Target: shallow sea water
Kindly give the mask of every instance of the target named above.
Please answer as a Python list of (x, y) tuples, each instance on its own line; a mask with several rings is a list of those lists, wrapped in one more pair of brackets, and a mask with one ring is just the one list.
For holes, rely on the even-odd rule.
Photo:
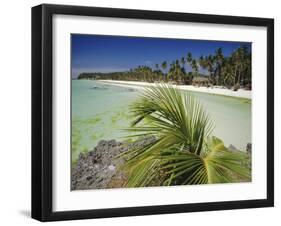
[[(129, 127), (131, 121), (129, 116), (128, 105), (138, 98), (140, 90), (104, 84), (95, 81), (87, 80), (72, 80), (72, 161), (74, 162), (78, 157), (80, 152), (86, 152), (92, 150), (101, 139), (107, 140), (114, 139), (121, 141), (127, 139), (126, 134), (122, 129)], [(232, 145), (241, 150), (245, 150), (247, 143), (251, 142), (251, 100), (196, 92), (192, 92), (193, 96), (201, 102), (213, 122), (214, 126), (213, 134), (223, 140), (226, 146)]]

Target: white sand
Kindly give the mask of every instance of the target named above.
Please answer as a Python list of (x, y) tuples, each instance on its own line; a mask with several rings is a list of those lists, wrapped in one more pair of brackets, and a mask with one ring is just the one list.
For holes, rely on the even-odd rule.
[[(173, 85), (173, 86), (183, 90), (206, 93), (221, 95), (236, 97), (243, 98), (251, 99), (251, 92), (250, 90), (246, 90), (240, 89), (237, 91), (235, 91), (228, 89), (220, 87), (208, 87), (210, 88), (204, 87), (198, 87), (190, 85)], [(133, 81), (129, 81), (109, 80), (95, 80), (97, 81), (105, 84), (109, 84), (124, 87), (138, 89), (142, 89), (146, 86), (154, 86), (158, 83), (139, 82)]]

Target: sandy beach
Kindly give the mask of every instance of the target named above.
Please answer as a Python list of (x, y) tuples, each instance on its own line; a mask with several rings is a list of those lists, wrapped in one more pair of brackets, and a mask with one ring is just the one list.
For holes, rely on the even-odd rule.
[[(186, 90), (196, 92), (208, 93), (212, 94), (228, 96), (242, 98), (251, 99), (251, 92), (250, 90), (246, 90), (240, 89), (237, 91), (235, 91), (228, 89), (220, 87), (198, 87), (190, 85), (172, 85), (182, 90)], [(97, 80), (95, 81), (100, 82), (104, 84), (109, 84), (123, 87), (127, 87), (137, 89), (143, 89), (144, 87), (151, 86), (155, 86), (157, 83), (140, 82), (132, 81), (109, 80)]]

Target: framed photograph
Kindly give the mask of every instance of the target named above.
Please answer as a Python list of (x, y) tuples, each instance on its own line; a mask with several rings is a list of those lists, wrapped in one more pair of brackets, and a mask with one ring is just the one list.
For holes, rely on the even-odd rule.
[(274, 206), (274, 19), (152, 11), (43, 4), (32, 8), (32, 217), (41, 221), (47, 221), (157, 214), (264, 207)]

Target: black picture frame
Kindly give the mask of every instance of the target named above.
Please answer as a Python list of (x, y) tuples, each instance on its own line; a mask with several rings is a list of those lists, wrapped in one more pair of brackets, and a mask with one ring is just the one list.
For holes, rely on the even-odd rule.
[[(32, 8), (32, 218), (43, 221), (71, 220), (75, 219), (98, 218), (130, 216), (140, 215), (161, 214), (202, 211), (235, 209), (265, 207), (270, 207), (274, 206), (274, 19), (230, 16), (207, 15), (184, 13), (136, 10), (126, 9), (73, 6), (43, 4)], [(52, 209), (52, 113), (53, 108), (52, 97), (52, 17), (56, 14), (123, 18), (171, 21), (175, 21), (232, 25), (242, 25), (263, 27), (267, 27), (267, 173), (267, 198), (254, 200), (217, 202), (186, 204), (177, 204), (154, 206), (86, 210), (79, 210), (55, 212)]]

